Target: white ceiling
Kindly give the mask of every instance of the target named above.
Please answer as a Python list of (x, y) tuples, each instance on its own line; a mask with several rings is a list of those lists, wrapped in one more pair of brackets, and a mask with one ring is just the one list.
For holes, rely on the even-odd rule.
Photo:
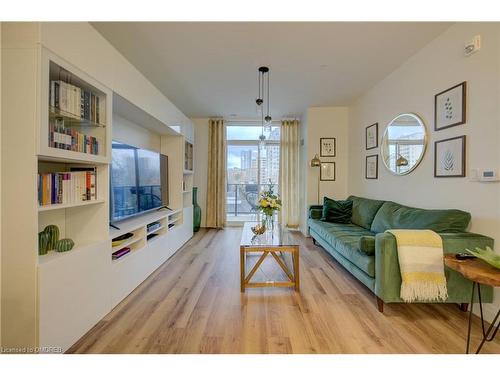
[(246, 118), (257, 116), (255, 101), (257, 94), (257, 68), (262, 65), (270, 66), (271, 94), (271, 113), (274, 118), (300, 115), (309, 106), (346, 105), (387, 75), (452, 24), (448, 23), (413, 22), (407, 23), (345, 23), (339, 22), (319, 23), (279, 22), (265, 23), (226, 23), (124, 22), (120, 23), (100, 22), (91, 24), (106, 38), (188, 117), (220, 116)]

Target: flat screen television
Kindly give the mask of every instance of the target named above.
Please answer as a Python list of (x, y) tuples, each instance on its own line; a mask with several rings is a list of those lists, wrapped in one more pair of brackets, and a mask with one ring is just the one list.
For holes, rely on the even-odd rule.
[(113, 141), (112, 146), (112, 160), (110, 178), (110, 222), (114, 223), (168, 205), (168, 157), (156, 152)]

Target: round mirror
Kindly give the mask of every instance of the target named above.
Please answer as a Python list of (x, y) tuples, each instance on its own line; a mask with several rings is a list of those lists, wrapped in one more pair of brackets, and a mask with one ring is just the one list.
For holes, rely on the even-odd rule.
[(426, 148), (426, 130), (422, 120), (417, 115), (410, 113), (400, 114), (389, 123), (386, 129), (382, 140), (381, 149), (381, 154), (384, 164), (391, 173), (398, 175), (404, 175), (409, 173), (415, 169), (422, 159)]

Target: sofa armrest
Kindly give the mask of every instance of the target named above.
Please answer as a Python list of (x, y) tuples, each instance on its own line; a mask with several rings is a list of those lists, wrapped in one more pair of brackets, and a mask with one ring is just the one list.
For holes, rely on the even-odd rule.
[(317, 220), (321, 219), (322, 215), (323, 207), (322, 205), (311, 205), (309, 208), (308, 213), (308, 217), (312, 219), (317, 219)]
[[(386, 302), (400, 302), (400, 294), (401, 278), (396, 240), (392, 234), (388, 233), (378, 233), (375, 238), (375, 294)], [(443, 249), (444, 253), (453, 253), (464, 252), (466, 248), (472, 249), (476, 247), (483, 248), (487, 246), (492, 247), (494, 242), (492, 238), (474, 233), (439, 233), (443, 241)], [(448, 289), (448, 302), (465, 303), (470, 302), (471, 282), (457, 272), (445, 267), (445, 275), (447, 279)], [(483, 302), (491, 302), (492, 298), (492, 287), (482, 286)]]
[(465, 252), (465, 249), (474, 249), (477, 247), (484, 248), (488, 246), (493, 249), (494, 242), (493, 238), (488, 237), (480, 234), (465, 232), (461, 233), (439, 233), (443, 241), (443, 247), (444, 253), (456, 253)]
[(397, 251), (397, 247), (396, 238), (390, 233), (378, 233), (375, 237), (375, 273), (376, 277), (375, 284), (375, 294), (385, 302), (395, 302), (400, 300), (400, 296), (401, 276)]

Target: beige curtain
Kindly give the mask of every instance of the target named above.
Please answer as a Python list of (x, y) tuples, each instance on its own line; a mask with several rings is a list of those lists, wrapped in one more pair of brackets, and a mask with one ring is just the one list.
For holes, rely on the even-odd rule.
[(299, 224), (299, 181), (298, 177), (299, 169), (299, 124), (298, 120), (283, 120), (281, 124), (280, 159), (280, 189), (282, 201), (281, 220), (282, 225), (292, 228), (298, 228)]
[(225, 226), (226, 214), (225, 210), (226, 204), (226, 138), (224, 121), (221, 119), (209, 119), (209, 126), (208, 173), (207, 196), (206, 226), (210, 228), (221, 228)]

